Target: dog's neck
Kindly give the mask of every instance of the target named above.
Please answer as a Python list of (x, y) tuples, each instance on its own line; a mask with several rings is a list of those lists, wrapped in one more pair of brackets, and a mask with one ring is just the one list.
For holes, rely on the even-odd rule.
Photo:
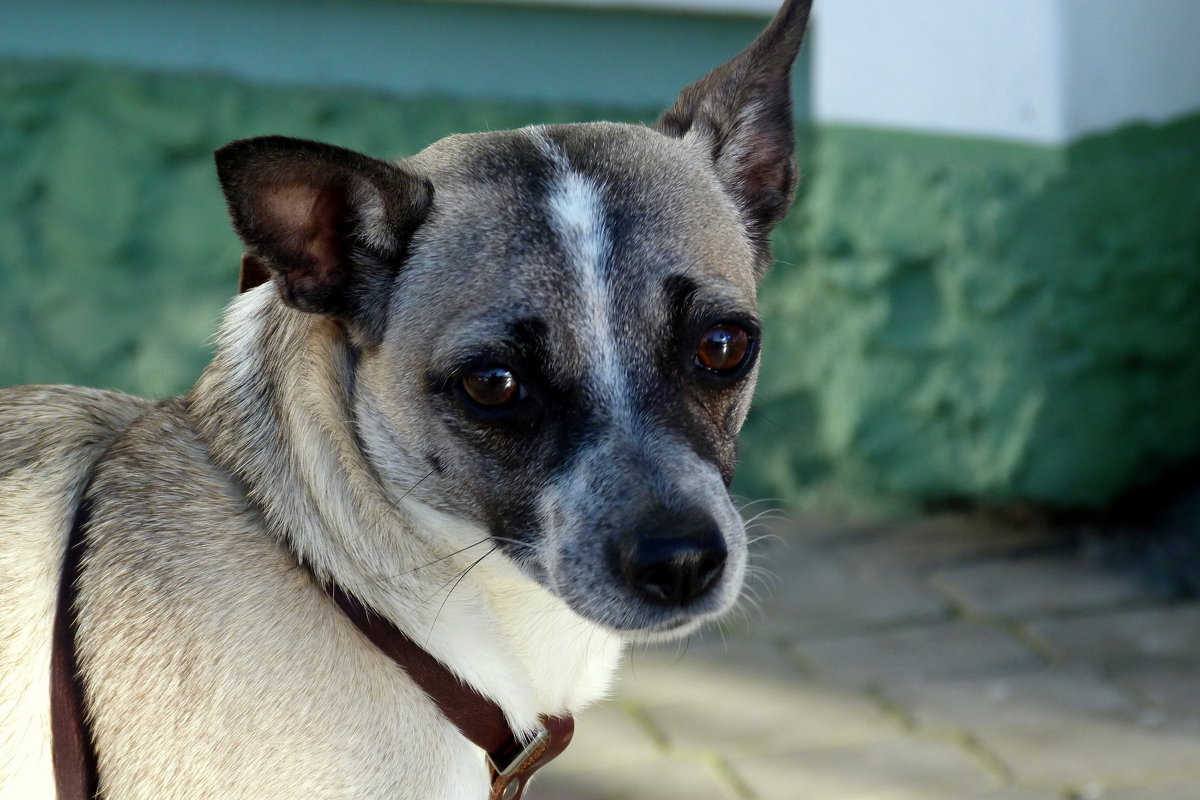
[(216, 462), (241, 480), (268, 526), (324, 584), (336, 583), (392, 622), (473, 687), (499, 704), (516, 731), (533, 730), (539, 714), (573, 713), (603, 695), (622, 648), (620, 638), (577, 616), (552, 594), (524, 576), (498, 552), (479, 560), (493, 548), (485, 531), (398, 493), (379, 475), (364, 449), (384, 446), (387, 433), (355, 394), (355, 355), (336, 323), (284, 307), (268, 284), (240, 296), (230, 307), (219, 337), (217, 355), (190, 397), (191, 412)]

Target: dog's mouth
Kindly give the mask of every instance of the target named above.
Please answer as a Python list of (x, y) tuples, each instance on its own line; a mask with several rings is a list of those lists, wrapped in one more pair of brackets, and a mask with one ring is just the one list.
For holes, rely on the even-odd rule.
[(711, 493), (689, 503), (677, 493), (667, 502), (628, 487), (621, 496), (599, 503), (579, 480), (570, 480), (565, 486), (545, 495), (539, 513), (527, 516), (521, 530), (493, 531), (492, 539), (525, 577), (543, 586), (582, 618), (616, 633), (655, 637), (681, 636), (727, 612), (739, 596), (746, 563), (745, 531), (734, 506)]
[(695, 547), (678, 542), (665, 543), (652, 540), (642, 540), (632, 554), (628, 548), (612, 548), (589, 567), (589, 558), (564, 560), (557, 565), (546, 565), (526, 547), (514, 547), (509, 540), (495, 542), (527, 578), (539, 584), (558, 597), (580, 616), (613, 631), (652, 639), (681, 637), (724, 613), (736, 594), (736, 584), (740, 585), (741, 558), (728, 555), (723, 544), (716, 548)]

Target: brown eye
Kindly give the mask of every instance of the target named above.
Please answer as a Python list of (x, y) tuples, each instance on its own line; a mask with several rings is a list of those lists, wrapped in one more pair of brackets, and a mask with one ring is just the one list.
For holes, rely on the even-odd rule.
[(721, 324), (711, 328), (704, 333), (699, 343), (695, 358), (699, 365), (711, 371), (719, 373), (728, 373), (738, 368), (745, 360), (750, 348), (750, 335), (741, 327), (730, 324)]
[(511, 371), (499, 365), (482, 368), (470, 373), (463, 378), (462, 385), (467, 396), (478, 405), (489, 408), (498, 408), (513, 403), (522, 396), (521, 386)]

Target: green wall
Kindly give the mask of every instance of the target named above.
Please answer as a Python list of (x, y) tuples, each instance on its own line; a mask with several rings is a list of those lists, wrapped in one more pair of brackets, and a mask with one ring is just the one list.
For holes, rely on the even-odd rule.
[(781, 262), (761, 294), (772, 331), (757, 408), (761, 420), (747, 432), (748, 475), (756, 491), (837, 501), (842, 506), (884, 497), (936, 500), (1031, 501), (1060, 506), (1095, 506), (1200, 454), (1200, 116), (1163, 127), (1132, 127), (1059, 149), (835, 128), (821, 129), (811, 150), (807, 195), (776, 247)]
[[(760, 395), (747, 427), (739, 490), (844, 509), (874, 508), (885, 502), (956, 498), (1092, 506), (1200, 451), (1200, 135), (1200, 117), (1162, 128), (1132, 128), (1059, 150), (832, 128), (804, 136), (804, 196), (776, 237), (779, 262), (762, 291), (769, 332)], [(211, 150), (230, 139), (269, 132), (318, 138), (379, 155), (410, 153), (449, 132), (601, 118), (650, 122), (659, 109), (407, 98), (332, 90), (266, 88), (216, 76), (165, 75), (89, 66), (0, 61), (0, 383), (75, 382), (161, 396), (186, 390), (209, 357), (207, 343), (234, 288), (239, 247), (228, 225), (211, 164)]]

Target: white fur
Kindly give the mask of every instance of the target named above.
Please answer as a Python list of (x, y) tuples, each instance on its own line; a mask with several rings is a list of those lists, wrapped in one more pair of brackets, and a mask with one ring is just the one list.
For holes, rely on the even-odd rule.
[(626, 404), (626, 379), (619, 362), (620, 349), (610, 312), (613, 302), (608, 274), (609, 242), (604, 224), (603, 189), (596, 182), (572, 168), (567, 156), (560, 147), (550, 140), (541, 127), (526, 129), (538, 149), (555, 167), (557, 175), (548, 199), (550, 223), (568, 256), (568, 268), (574, 272), (578, 289), (580, 341), (588, 343), (588, 364), (594, 370), (593, 389), (607, 399), (610, 409), (622, 409)]
[[(42, 492), (23, 508), (0, 504), (0, 527), (8, 540), (0, 556), (0, 574), (8, 585), (0, 593), (5, 602), (0, 607), (0, 628), (6, 632), (0, 639), (0, 797), (15, 800), (19, 797), (52, 797), (55, 791), (50, 762), (50, 725), (47, 683), (50, 667), (51, 637), (55, 610), (57, 578), (73, 511), (72, 504), (81, 489), (74, 480), (68, 494), (54, 496)], [(0, 491), (6, 496), (16, 496), (19, 479), (0, 481)], [(44, 532), (53, 530), (56, 535), (48, 538)]]

